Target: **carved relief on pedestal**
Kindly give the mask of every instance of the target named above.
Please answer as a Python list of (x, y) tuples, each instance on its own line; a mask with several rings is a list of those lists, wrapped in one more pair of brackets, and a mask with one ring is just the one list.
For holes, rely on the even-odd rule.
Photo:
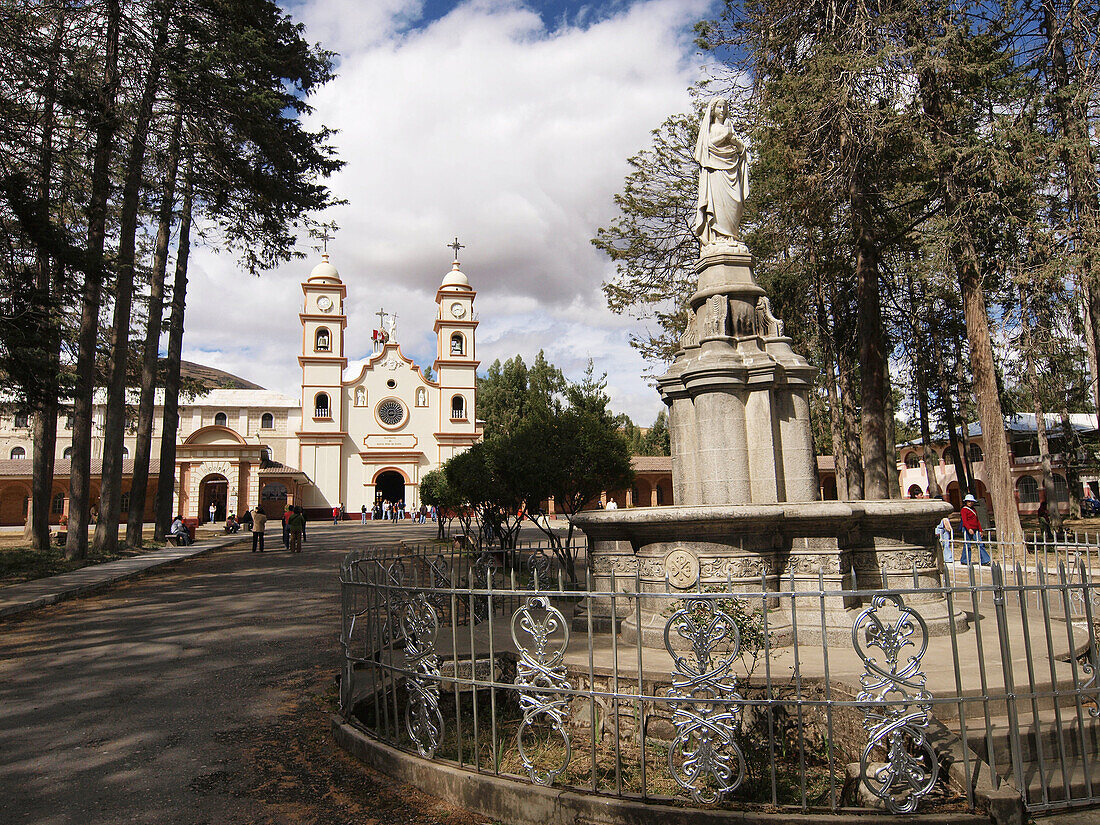
[(707, 337), (728, 336), (727, 305), (725, 297), (721, 295), (713, 295), (707, 301), (705, 317), (705, 328)]
[(760, 296), (756, 305), (756, 314), (758, 334), (765, 337), (784, 337), (784, 323), (772, 314), (770, 302), (767, 296)]
[(679, 589), (686, 589), (691, 587), (699, 580), (700, 572), (700, 564), (698, 558), (692, 553), (682, 548), (677, 548), (668, 553), (664, 560), (664, 570), (670, 584)]
[(732, 321), (732, 334), (738, 337), (749, 337), (756, 334), (756, 310), (753, 304), (743, 300), (734, 298), (729, 300), (729, 304)]
[(689, 320), (679, 342), (682, 349), (699, 346), (699, 335), (696, 318), (693, 315)]

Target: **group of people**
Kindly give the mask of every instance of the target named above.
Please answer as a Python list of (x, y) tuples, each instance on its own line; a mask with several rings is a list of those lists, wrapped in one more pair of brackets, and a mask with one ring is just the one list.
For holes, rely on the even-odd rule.
[[(292, 553), (300, 553), (306, 536), (306, 517), (302, 507), (295, 505), (286, 505), (282, 517), (282, 538), (285, 549)], [(252, 512), (253, 526), (252, 531), (253, 535), (252, 552), (264, 552), (264, 534), (268, 518), (261, 507), (257, 506)]]

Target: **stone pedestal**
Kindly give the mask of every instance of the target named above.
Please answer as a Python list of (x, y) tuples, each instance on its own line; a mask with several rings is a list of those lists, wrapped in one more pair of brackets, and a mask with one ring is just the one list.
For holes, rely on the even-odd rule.
[(685, 505), (769, 503), (816, 500), (817, 481), (810, 426), (808, 396), (815, 369), (793, 351), (760, 286), (753, 280), (751, 255), (733, 249), (704, 255), (698, 263), (699, 287), (689, 301), (693, 313), (671, 369), (657, 381), (662, 398), (668, 407), (675, 500)]
[[(791, 611), (792, 600), (760, 598), (762, 592), (799, 592), (825, 590), (875, 590), (889, 588), (938, 588), (942, 584), (934, 527), (951, 506), (939, 501), (860, 501), (728, 506), (666, 507), (581, 513), (576, 520), (589, 537), (592, 570), (604, 587), (613, 569), (618, 583), (643, 593), (665, 594), (717, 590), (757, 594), (750, 606), (757, 610), (769, 609), (768, 624), (772, 645), (821, 641), (822, 631), (830, 642), (850, 644), (852, 624), (866, 604), (862, 600), (835, 596), (798, 598), (796, 616)], [(644, 597), (640, 596), (640, 627), (631, 604), (619, 607), (623, 641), (634, 641), (640, 632), (644, 645), (661, 646), (671, 600), (665, 596)], [(945, 599), (935, 592), (906, 595), (906, 603), (918, 609), (933, 636), (966, 629), (965, 613), (949, 616)]]

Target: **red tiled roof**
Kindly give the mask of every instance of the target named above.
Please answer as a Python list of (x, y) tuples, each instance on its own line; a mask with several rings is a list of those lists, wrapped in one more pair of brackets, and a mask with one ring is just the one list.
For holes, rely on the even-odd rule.
[(660, 472), (671, 473), (671, 456), (642, 456), (636, 455), (631, 458), (632, 468), (637, 472)]
[[(33, 462), (29, 459), (0, 459), (0, 477), (31, 477), (33, 473)], [(54, 475), (58, 477), (69, 476), (71, 469), (71, 459), (57, 459), (55, 462)], [(122, 472), (124, 476), (133, 474), (134, 460), (128, 458), (123, 460)], [(159, 458), (151, 458), (148, 472), (150, 476), (159, 476)], [(101, 462), (93, 459), (91, 477), (100, 477)]]

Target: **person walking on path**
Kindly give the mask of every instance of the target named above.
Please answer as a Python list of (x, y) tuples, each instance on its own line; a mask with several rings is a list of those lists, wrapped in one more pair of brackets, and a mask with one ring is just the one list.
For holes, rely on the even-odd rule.
[(267, 516), (258, 504), (251, 516), (253, 525), (252, 532), (252, 552), (264, 552), (264, 532), (267, 520)]
[(977, 500), (973, 494), (968, 494), (965, 498), (960, 514), (963, 531), (963, 548), (960, 558), (960, 564), (972, 564), (971, 545), (975, 544), (979, 548), (980, 563), (987, 566), (992, 562), (985, 546), (982, 527), (975, 506)]
[(284, 511), (282, 519), (282, 538), (285, 549), (290, 550), (290, 535), (289, 520), (293, 513), (293, 508), (291, 505), (287, 505)]
[(332, 513), (333, 525), (337, 526), (340, 520), (341, 510), (341, 506), (339, 505), (332, 508)]
[(288, 525), (290, 532), (290, 553), (300, 553), (302, 550), (302, 545), (305, 523), (305, 518), (300, 506), (296, 506), (288, 520)]
[(361, 523), (366, 524), (368, 520), (368, 515), (365, 503), (361, 508)]
[(952, 545), (953, 535), (953, 527), (949, 515), (945, 515), (936, 528), (936, 533), (940, 541), (942, 547), (944, 563), (949, 565), (954, 562)]

